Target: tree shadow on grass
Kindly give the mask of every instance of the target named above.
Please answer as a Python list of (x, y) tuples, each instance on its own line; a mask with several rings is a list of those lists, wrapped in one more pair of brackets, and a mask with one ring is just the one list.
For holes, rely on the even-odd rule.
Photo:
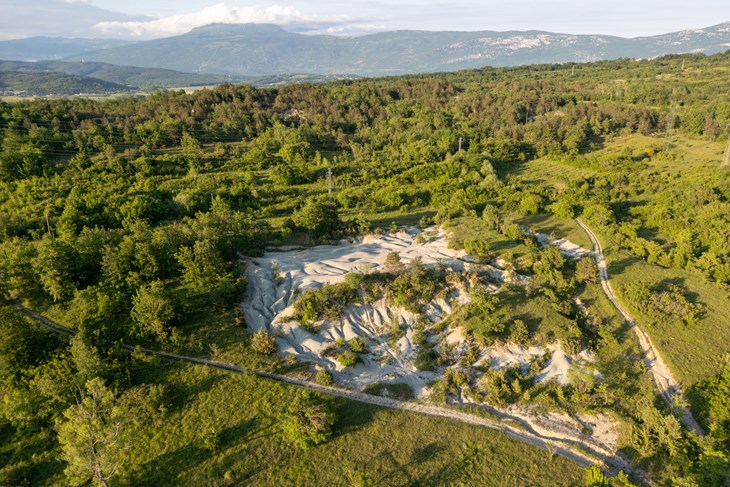
[(435, 214), (435, 212), (431, 210), (426, 210), (424, 211), (416, 211), (412, 213), (407, 213), (402, 215), (379, 218), (375, 218), (371, 220), (371, 225), (374, 227), (388, 227), (393, 222), (400, 226), (417, 225), (422, 218), (432, 218)]
[(220, 446), (220, 450), (225, 450), (233, 446), (245, 443), (268, 436), (276, 432), (272, 431), (268, 434), (262, 436), (262, 432), (271, 429), (272, 425), (261, 428), (257, 420), (252, 418), (241, 422), (224, 430), (219, 434)]
[(330, 404), (337, 419), (333, 431), (334, 436), (344, 435), (358, 430), (372, 421), (376, 413), (382, 409), (378, 406), (362, 403), (353, 402), (340, 398), (334, 398)]
[(54, 436), (47, 430), (43, 430), (34, 435), (15, 435), (13, 429), (9, 424), (0, 424), (0, 438), (7, 442), (2, 448), (0, 455), (0, 485), (37, 485), (50, 484), (56, 475), (61, 473), (65, 465), (61, 459), (54, 455), (39, 455), (38, 452), (47, 452), (55, 448)]
[(391, 452), (385, 451), (373, 460), (378, 460), (385, 462), (393, 466), (385, 471), (380, 471), (381, 475), (376, 479), (376, 484), (381, 485), (385, 484), (392, 485), (418, 485), (418, 480), (413, 478), (409, 472), (410, 468), (417, 466), (430, 461), (445, 449), (437, 443), (433, 442), (414, 450), (408, 462), (402, 464), (398, 462)]
[(222, 374), (218, 373), (204, 378), (191, 384), (183, 384), (173, 381), (159, 381), (166, 384), (166, 397), (168, 400), (168, 405), (171, 412), (182, 409), (186, 405), (190, 403), (192, 398), (198, 395), (210, 391), (219, 382), (224, 378)]
[(636, 257), (627, 257), (622, 259), (610, 261), (608, 264), (608, 268), (609, 278), (619, 275), (623, 274), (629, 267), (635, 264), (641, 260)]
[(174, 479), (178, 479), (185, 471), (207, 459), (209, 452), (205, 450), (195, 441), (191, 441), (190, 443), (180, 448), (152, 458), (142, 466), (143, 467), (132, 476), (126, 480), (128, 485), (140, 486), (149, 486), (172, 485), (176, 483)]
[(278, 430), (277, 425), (274, 421), (268, 425), (261, 427), (255, 419), (249, 419), (226, 429), (219, 434), (220, 446), (216, 453), (216, 459), (213, 469), (216, 476), (221, 477), (229, 475), (239, 480), (250, 478), (267, 469), (269, 465), (247, 462), (242, 462), (242, 457), (252, 443), (270, 436), (276, 435)]
[[(202, 439), (204, 431), (200, 431), (198, 436), (192, 438), (188, 444), (176, 450), (165, 453), (149, 460), (134, 476), (127, 479), (128, 485), (175, 485), (174, 479), (183, 479), (186, 471), (204, 462), (213, 461), (208, 465), (215, 477), (223, 477), (227, 471), (232, 469), (241, 463), (241, 450), (250, 443), (272, 435), (276, 434), (275, 423), (260, 427), (258, 421), (254, 418), (245, 420), (218, 433), (219, 444), (217, 448), (212, 451), (205, 448)], [(246, 472), (246, 476), (255, 475), (256, 471)], [(267, 466), (261, 465), (258, 471), (265, 470)], [(237, 476), (242, 474), (238, 471)], [(181, 480), (180, 484), (186, 483)]]

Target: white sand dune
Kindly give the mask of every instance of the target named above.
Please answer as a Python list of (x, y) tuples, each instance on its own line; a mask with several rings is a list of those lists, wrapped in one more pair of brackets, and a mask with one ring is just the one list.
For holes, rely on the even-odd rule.
[[(281, 355), (295, 355), (299, 360), (314, 362), (333, 372), (339, 382), (358, 387), (378, 381), (395, 381), (409, 383), (417, 393), (423, 392), (427, 382), (437, 377), (433, 373), (417, 371), (411, 363), (416, 349), (413, 344), (413, 327), (418, 319), (414, 314), (380, 300), (371, 304), (347, 307), (340, 320), (320, 322), (318, 333), (311, 333), (289, 319), (293, 312), (293, 303), (297, 295), (308, 290), (343, 281), (347, 273), (382, 268), (389, 252), (397, 252), (405, 265), (418, 256), (426, 266), (440, 264), (453, 271), (462, 272), (471, 264), (464, 261), (465, 253), (448, 248), (448, 241), (444, 231), (435, 227), (428, 230), (429, 239), (423, 244), (416, 243), (417, 229), (408, 229), (395, 234), (369, 235), (355, 242), (344, 241), (337, 245), (323, 245), (307, 249), (282, 252), (268, 252), (261, 258), (252, 259), (247, 265), (246, 275), (249, 281), (249, 297), (241, 306), (251, 332), (263, 328), (277, 335), (277, 342)], [(359, 337), (366, 341), (366, 353), (360, 355), (361, 360), (356, 366), (343, 368), (333, 356), (323, 356), (322, 352), (333, 346), (338, 338), (349, 340)], [(452, 306), (447, 300), (439, 299), (427, 306), (425, 312), (432, 323), (438, 322), (451, 312)], [(400, 321), (405, 331), (404, 336), (391, 345), (386, 336), (393, 320)], [(449, 298), (457, 302), (464, 302), (467, 297), (455, 291)]]
[(537, 239), (541, 245), (546, 246), (550, 245), (557, 246), (562, 253), (567, 256), (576, 259), (580, 259), (586, 256), (593, 256), (593, 251), (584, 248), (566, 239), (553, 239), (548, 235), (543, 233), (533, 232), (530, 231)]
[[(252, 333), (262, 328), (276, 334), (279, 351), (282, 355), (292, 355), (302, 361), (312, 362), (331, 371), (338, 382), (359, 388), (376, 381), (409, 383), (418, 395), (426, 393), (426, 384), (436, 378), (436, 374), (416, 370), (412, 363), (418, 349), (413, 342), (414, 327), (418, 317), (381, 299), (373, 303), (346, 307), (340, 320), (320, 322), (318, 332), (312, 333), (290, 318), (293, 313), (293, 303), (297, 295), (308, 290), (343, 281), (347, 273), (382, 269), (389, 252), (397, 252), (405, 265), (419, 257), (426, 266), (441, 265), (455, 273), (472, 269), (471, 255), (448, 248), (447, 232), (437, 227), (432, 227), (423, 233), (429, 237), (419, 244), (415, 240), (420, 231), (412, 227), (394, 234), (370, 235), (356, 241), (344, 241), (337, 245), (323, 245), (305, 249), (271, 252), (248, 262), (246, 272), (249, 283), (249, 298), (240, 306)], [(488, 361), (493, 368), (529, 364), (532, 357), (543, 355), (546, 350), (537, 346), (526, 349), (510, 345), (490, 349), (483, 353), (478, 364)], [(335, 346), (338, 339), (349, 341), (355, 338), (364, 339), (366, 347), (357, 365), (344, 368), (336, 359), (336, 354), (324, 353)], [(557, 380), (563, 384), (568, 383), (568, 370), (572, 362), (557, 345), (547, 347), (553, 352), (551, 360), (538, 375), (539, 380)], [(468, 301), (468, 295), (457, 290), (451, 292), (447, 299), (439, 298), (425, 307), (424, 314), (433, 325), (440, 322), (451, 313), (454, 306)], [(495, 266), (479, 265), (479, 271), (499, 281), (519, 282), (521, 277), (507, 271), (505, 262), (497, 262)], [(466, 345), (462, 330), (447, 330), (440, 336), (431, 337), (431, 341), (437, 342), (442, 338), (458, 355), (464, 352)], [(387, 339), (394, 320), (399, 322), (404, 330), (403, 336), (394, 342)], [(575, 245), (568, 242), (559, 246), (567, 255), (579, 255)], [(492, 286), (493, 293), (499, 289)]]
[[(513, 344), (508, 344), (490, 348), (480, 355), (476, 365), (483, 365), (488, 364), (494, 369), (499, 369), (520, 365), (524, 370), (528, 368), (534, 358), (542, 356), (550, 350), (552, 356), (543, 369), (536, 374), (535, 379), (539, 382), (555, 380), (562, 385), (570, 384), (569, 370), (574, 361), (571, 357), (567, 356), (558, 343), (545, 347), (531, 346), (526, 348)], [(594, 361), (593, 357), (588, 352), (581, 352), (576, 359), (580, 365)]]

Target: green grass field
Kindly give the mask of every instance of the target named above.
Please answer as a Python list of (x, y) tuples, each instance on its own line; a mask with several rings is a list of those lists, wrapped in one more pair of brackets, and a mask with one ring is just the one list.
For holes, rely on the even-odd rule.
[[(650, 264), (613, 245), (608, 235), (600, 235), (609, 266), (609, 272), (614, 289), (637, 319), (640, 327), (647, 332), (678, 379), (690, 391), (695, 384), (719, 372), (722, 366), (722, 358), (730, 349), (730, 331), (727, 326), (730, 315), (730, 295), (727, 288), (709, 281), (699, 272)], [(721, 187), (730, 170), (719, 166), (725, 147), (722, 143), (673, 134), (668, 138), (635, 134), (606, 141), (602, 148), (590, 154), (592, 160), (607, 161), (629, 153), (636, 157), (650, 150), (665, 150), (668, 146), (670, 157), (647, 158), (636, 166), (636, 180), (650, 185), (633, 197), (629, 204), (637, 216), (658, 197), (664, 202), (671, 203), (668, 183), (685, 187), (706, 188)], [(636, 280), (656, 283), (663, 282), (676, 282), (686, 287), (690, 300), (704, 305), (704, 311), (694, 325), (684, 325), (672, 319), (654, 323), (620, 295), (625, 285)], [(510, 170), (509, 176), (522, 183), (545, 184), (560, 190), (573, 179), (600, 174), (610, 174), (610, 168), (580, 167), (572, 163), (541, 158)], [(516, 220), (536, 230), (568, 239), (586, 248), (592, 248), (587, 236), (574, 222), (544, 215), (537, 215)], [(601, 294), (592, 299), (599, 306), (598, 315), (615, 321), (616, 313)], [(661, 243), (668, 239), (655, 227), (639, 226), (638, 234)]]
[(606, 255), (609, 265), (609, 274), (614, 288), (617, 292), (627, 283), (638, 278), (655, 282), (666, 280), (679, 281), (707, 308), (696, 324), (689, 326), (680, 326), (669, 320), (657, 323), (653, 326), (647, 326), (648, 318), (624, 299), (621, 300), (632, 312), (637, 319), (639, 324), (650, 336), (665, 360), (681, 382), (689, 386), (719, 372), (722, 366), (722, 358), (730, 349), (730, 329), (728, 329), (728, 317), (730, 317), (730, 299), (726, 291), (715, 284), (707, 282), (702, 275), (678, 269), (667, 269), (644, 262), (623, 252), (608, 248)]
[[(656, 282), (671, 280), (682, 283), (689, 291), (693, 299), (705, 305), (705, 311), (695, 325), (688, 327), (668, 320), (653, 326), (646, 326), (647, 317), (624, 301), (638, 319), (639, 324), (650, 336), (680, 381), (687, 387), (718, 372), (721, 367), (721, 358), (730, 348), (730, 329), (727, 325), (730, 314), (730, 295), (725, 288), (710, 282), (697, 272), (674, 268), (664, 268), (646, 262), (610, 246), (604, 234), (601, 239), (609, 266), (609, 273), (615, 290), (620, 296), (622, 287), (627, 283), (636, 280), (645, 280)], [(718, 165), (724, 151), (721, 143), (673, 135), (671, 139), (671, 159), (652, 159), (637, 169), (638, 173), (661, 175), (679, 184), (702, 187), (710, 187), (723, 179), (726, 170)], [(550, 184), (560, 183), (561, 178), (584, 177), (584, 173), (578, 174), (570, 165), (538, 159), (524, 164), (513, 176), (520, 180)], [(629, 150), (638, 155), (648, 148), (664, 147), (665, 138), (637, 135), (613, 139), (591, 155), (611, 158)], [(576, 243), (586, 246), (587, 236), (579, 237), (580, 229), (553, 223), (554, 217), (532, 217), (523, 221), (539, 231), (541, 225), (556, 225), (555, 235), (565, 234)], [(640, 194), (632, 204), (639, 206), (651, 201), (657, 188)], [(663, 236), (649, 228), (642, 228), (639, 233), (661, 241)]]
[[(284, 409), (298, 391), (294, 388), (247, 375), (233, 374), (192, 365), (155, 361), (139, 368), (136, 381), (164, 383), (169, 391), (170, 409), (166, 417), (151, 428), (140, 428), (133, 450), (129, 454), (130, 468), (120, 483), (124, 485), (305, 485), (515, 485), (580, 485), (584, 471), (566, 460), (484, 428), (333, 398), (326, 398), (338, 415), (333, 438), (325, 444), (303, 451), (291, 446), (282, 435), (278, 423), (278, 413)], [(218, 437), (218, 446), (213, 452), (203, 447), (203, 436), (212, 431)]]

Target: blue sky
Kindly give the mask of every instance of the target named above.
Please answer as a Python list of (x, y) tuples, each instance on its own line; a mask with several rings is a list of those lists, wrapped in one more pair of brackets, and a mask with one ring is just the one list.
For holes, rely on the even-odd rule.
[(199, 26), (214, 22), (237, 23), (274, 23), (294, 32), (354, 35), (397, 29), (448, 30), (540, 30), (579, 34), (606, 34), (630, 37), (658, 34), (693, 28), (699, 28), (730, 21), (730, 0), (492, 0), (349, 0), (280, 0), (275, 2), (258, 0), (0, 0), (4, 10), (0, 18), (0, 39), (42, 35), (59, 35), (81, 37), (113, 37), (139, 40), (181, 34)]

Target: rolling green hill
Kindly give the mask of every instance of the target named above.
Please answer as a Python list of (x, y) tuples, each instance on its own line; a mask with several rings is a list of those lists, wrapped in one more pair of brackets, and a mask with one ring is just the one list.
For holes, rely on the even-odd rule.
[(51, 61), (28, 62), (14, 61), (0, 61), (0, 71), (14, 71), (28, 73), (47, 73), (51, 72), (77, 76), (88, 77), (115, 84), (146, 91), (150, 91), (154, 89), (187, 86), (198, 86), (213, 85), (228, 82), (243, 82), (249, 80), (242, 77), (233, 77), (222, 75), (211, 75), (188, 73), (165, 69), (151, 68), (143, 68), (132, 66), (120, 66), (106, 63), (94, 62), (73, 62)]
[(0, 85), (0, 92), (15, 93), (21, 92), (25, 95), (39, 96), (58, 95), (122, 93), (133, 91), (152, 92), (150, 91), (186, 87), (197, 87), (217, 85), (224, 83), (245, 83), (263, 87), (269, 87), (300, 83), (317, 83), (356, 78), (352, 76), (319, 75), (315, 74), (287, 74), (257, 77), (218, 75), (188, 73), (164, 69), (121, 66), (97, 62), (77, 62), (47, 61), (29, 62), (0, 60), (0, 72), (3, 76), (4, 85)]
[(30, 96), (72, 95), (81, 94), (106, 94), (132, 92), (133, 88), (119, 84), (101, 80), (89, 77), (51, 72), (0, 71), (0, 94), (8, 95), (19, 94)]

